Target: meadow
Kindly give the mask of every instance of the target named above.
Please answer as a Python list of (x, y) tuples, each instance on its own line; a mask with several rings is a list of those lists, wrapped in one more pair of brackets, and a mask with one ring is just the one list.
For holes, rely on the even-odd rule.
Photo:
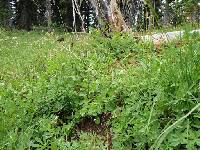
[[(54, 32), (50, 33), (31, 31), (33, 32), (17, 31), (13, 32), (0, 29), (0, 149), (5, 150), (43, 150), (47, 149), (58, 150), (94, 150), (129, 150), (133, 149), (140, 150), (152, 150), (156, 149), (163, 150), (196, 150), (200, 149), (200, 36), (195, 34), (191, 35), (186, 33), (182, 39), (162, 44), (155, 46), (151, 43), (139, 41), (127, 34), (114, 34), (109, 38), (103, 37), (100, 32), (94, 31), (90, 34), (84, 34), (60, 33)], [(60, 38), (64, 38), (64, 41), (56, 41)]]

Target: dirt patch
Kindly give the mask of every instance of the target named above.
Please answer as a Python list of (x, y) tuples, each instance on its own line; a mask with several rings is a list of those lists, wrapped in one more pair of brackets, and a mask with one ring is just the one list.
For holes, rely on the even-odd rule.
[(78, 133), (83, 132), (94, 133), (100, 136), (102, 140), (103, 140), (105, 145), (107, 146), (107, 150), (111, 150), (112, 146), (112, 137), (111, 124), (110, 126), (109, 122), (112, 116), (111, 113), (104, 113), (97, 116), (98, 117), (89, 116), (83, 117), (80, 121), (75, 127), (75, 130), (76, 132), (71, 139), (73, 140), (74, 139), (79, 140)]

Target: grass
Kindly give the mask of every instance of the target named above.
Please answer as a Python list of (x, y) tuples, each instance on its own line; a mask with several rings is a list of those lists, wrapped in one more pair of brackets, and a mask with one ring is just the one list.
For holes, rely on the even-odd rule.
[[(116, 34), (109, 38), (104, 38), (97, 31), (89, 35), (77, 35), (64, 33), (26, 32), (21, 31), (9, 32), (1, 28), (0, 33), (0, 138), (0, 149), (41, 149), (68, 149), (72, 150), (81, 149), (97, 149), (101, 150), (106, 149), (122, 150), (135, 149), (142, 149), (158, 148), (162, 150), (171, 149), (189, 149), (194, 150), (200, 148), (200, 110), (199, 106), (200, 100), (200, 35), (185, 35), (182, 40), (176, 41), (156, 47), (150, 43), (136, 42), (131, 36)], [(56, 41), (61, 37), (66, 39), (62, 42)]]

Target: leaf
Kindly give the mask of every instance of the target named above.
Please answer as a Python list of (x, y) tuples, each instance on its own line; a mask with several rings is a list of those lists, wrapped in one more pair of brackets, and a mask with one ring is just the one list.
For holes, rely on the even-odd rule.
[(35, 141), (41, 144), (43, 143), (41, 139), (37, 137), (35, 137)]
[(31, 146), (37, 148), (41, 147), (41, 145), (37, 144), (33, 144), (35, 143), (31, 144)]
[(100, 122), (101, 122), (99, 117), (96, 117), (95, 122), (96, 124), (100, 124)]
[(52, 142), (51, 145), (51, 150), (57, 150), (57, 146), (55, 142)]

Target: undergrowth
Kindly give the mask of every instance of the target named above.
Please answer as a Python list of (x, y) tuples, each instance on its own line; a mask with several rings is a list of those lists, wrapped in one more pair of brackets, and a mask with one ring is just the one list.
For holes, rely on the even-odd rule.
[[(0, 29), (0, 76), (0, 149), (53, 149), (51, 150), (61, 149), (78, 150), (97, 149), (101, 150), (105, 149), (124, 150), (136, 149), (139, 150), (150, 149), (173, 150), (186, 149), (191, 150), (200, 149), (200, 108), (198, 107), (182, 120), (179, 119), (184, 116), (196, 106), (200, 103), (200, 39), (199, 35), (187, 35), (181, 40), (171, 42), (160, 46), (159, 48), (150, 43), (144, 43), (136, 40), (128, 35), (115, 34), (108, 38), (103, 37), (100, 33), (96, 32), (89, 35), (58, 34), (54, 33), (22, 32), (17, 31), (13, 33)], [(62, 36), (65, 40), (62, 42), (55, 41)], [(172, 125), (171, 130), (165, 130)]]

